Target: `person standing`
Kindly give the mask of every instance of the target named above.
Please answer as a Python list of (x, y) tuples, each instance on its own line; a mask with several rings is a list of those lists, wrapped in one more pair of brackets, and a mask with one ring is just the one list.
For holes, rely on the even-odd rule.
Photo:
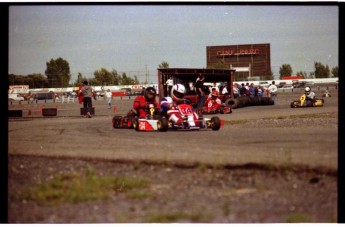
[(202, 112), (203, 106), (205, 100), (204, 83), (205, 76), (201, 74), (200, 74), (197, 80), (196, 79), (196, 83), (195, 88), (196, 86), (196, 91), (198, 98), (197, 108), (197, 112), (199, 116), (202, 116)]
[(106, 99), (107, 97), (108, 109), (112, 108), (111, 107), (112, 95), (112, 91), (111, 93), (110, 89), (107, 89), (106, 94), (105, 92)]
[(92, 99), (94, 95), (93, 95), (94, 93), (92, 87), (87, 83), (89, 82), (85, 80), (83, 83), (83, 86), (81, 90), (79, 91), (82, 93), (83, 97), (83, 105), (84, 109), (87, 108), (87, 117), (91, 118), (90, 108), (92, 108)]
[(171, 90), (173, 86), (173, 81), (172, 76), (169, 76), (168, 80), (166, 81), (165, 85), (167, 85), (167, 88), (168, 96), (171, 96)]
[(271, 98), (274, 103), (277, 96), (277, 93), (278, 89), (276, 85), (275, 86), (275, 81), (272, 81), (272, 83), (268, 88), (269, 93), (269, 97)]

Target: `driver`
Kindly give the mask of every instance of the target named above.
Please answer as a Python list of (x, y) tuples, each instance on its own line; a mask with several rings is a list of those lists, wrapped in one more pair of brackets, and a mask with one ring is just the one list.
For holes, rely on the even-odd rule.
[(151, 105), (152, 106), (156, 109), (154, 110), (159, 110), (159, 107), (157, 102), (156, 101), (156, 90), (152, 87), (148, 87), (144, 90), (144, 94), (135, 98), (133, 105), (133, 107), (136, 111), (139, 118), (146, 118), (146, 116), (150, 114), (149, 110)]
[(210, 113), (213, 109), (215, 112), (219, 111), (220, 107), (222, 106), (222, 102), (219, 98), (219, 94), (218, 94), (217, 90), (213, 89), (211, 93), (209, 98), (208, 98), (206, 102), (207, 108), (207, 112)]
[(310, 90), (312, 89), (309, 87), (305, 87), (305, 93), (304, 93), (306, 96), (306, 105), (308, 106), (312, 106), (313, 104), (314, 101), (315, 103), (315, 96), (316, 96), (314, 92)]
[[(184, 119), (183, 118), (180, 112), (177, 107), (178, 104), (186, 103), (187, 100), (184, 97), (186, 90), (185, 86), (181, 84), (177, 84), (172, 87), (170, 97), (163, 97), (160, 104), (161, 106), (161, 111), (167, 115), (169, 120), (170, 121), (174, 122), (176, 124), (182, 124)], [(195, 115), (194, 118), (196, 117)]]

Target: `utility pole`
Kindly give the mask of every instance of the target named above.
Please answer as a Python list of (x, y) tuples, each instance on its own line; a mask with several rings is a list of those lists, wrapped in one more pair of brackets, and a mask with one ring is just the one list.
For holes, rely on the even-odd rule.
[(147, 63), (145, 66), (145, 84), (149, 83), (148, 82), (148, 81), (147, 78), (148, 80), (147, 76), (148, 78), (147, 69)]

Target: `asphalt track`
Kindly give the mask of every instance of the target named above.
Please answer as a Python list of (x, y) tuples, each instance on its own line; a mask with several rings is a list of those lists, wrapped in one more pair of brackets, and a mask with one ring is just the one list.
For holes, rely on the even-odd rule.
[[(113, 129), (111, 122), (112, 118), (115, 114), (124, 115), (131, 107), (134, 98), (125, 97), (121, 101), (118, 97), (113, 102), (113, 107), (109, 110), (105, 100), (98, 100), (93, 102), (96, 110), (95, 116), (91, 118), (80, 117), (80, 103), (47, 102), (41, 101), (37, 104), (15, 103), (8, 109), (23, 109), (23, 118), (9, 119), (8, 132), (8, 154), (15, 154), (50, 156), (60, 156), (78, 158), (94, 158), (112, 160), (130, 160), (136, 162), (163, 162), (187, 164), (200, 163), (215, 165), (242, 165), (250, 163), (277, 165), (307, 165), (313, 167), (324, 167), (337, 169), (338, 159), (338, 127), (308, 126), (302, 124), (297, 127), (267, 127), (263, 124), (253, 127), (235, 127), (227, 123), (218, 131), (207, 130), (191, 131), (141, 132), (129, 129)], [(253, 120), (268, 119), (274, 121), (295, 115), (299, 115), (327, 113), (338, 113), (338, 96), (337, 91), (331, 91), (332, 97), (326, 98), (324, 107), (314, 108), (290, 108), (290, 101), (300, 98), (298, 92), (280, 94), (274, 106), (256, 106), (234, 109), (232, 114), (217, 115), (226, 122), (245, 122)], [(55, 107), (59, 110), (56, 117), (41, 117), (40, 108)]]

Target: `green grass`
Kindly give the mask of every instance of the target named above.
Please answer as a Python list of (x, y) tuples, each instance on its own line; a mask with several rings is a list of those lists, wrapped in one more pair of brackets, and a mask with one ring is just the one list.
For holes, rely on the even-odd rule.
[(312, 221), (308, 214), (304, 213), (297, 212), (293, 212), (288, 215), (287, 220), (286, 222), (289, 223), (308, 223), (312, 222)]
[(185, 221), (197, 223), (203, 223), (210, 222), (210, 216), (203, 213), (197, 212), (172, 212), (170, 213), (152, 213), (148, 215), (149, 216), (145, 218), (145, 222), (148, 223), (172, 223), (180, 221)]
[(23, 193), (22, 199), (35, 201), (41, 204), (57, 205), (64, 203), (76, 203), (93, 200), (103, 199), (107, 199), (111, 192), (125, 192), (134, 189), (146, 188), (149, 184), (148, 180), (122, 176), (97, 176), (92, 169), (88, 168), (85, 174), (71, 173), (66, 173), (57, 175), (50, 181), (35, 185)]

